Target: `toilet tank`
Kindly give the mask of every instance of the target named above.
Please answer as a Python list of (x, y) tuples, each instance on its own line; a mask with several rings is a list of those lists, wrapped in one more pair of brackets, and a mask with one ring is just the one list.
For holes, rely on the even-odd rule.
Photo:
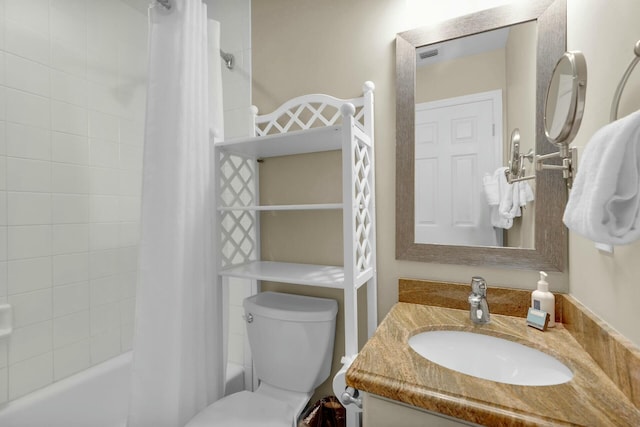
[(334, 343), (337, 304), (336, 300), (272, 292), (263, 292), (245, 299), (243, 304), (247, 321), (246, 326), (257, 377), (262, 381), (272, 386), (287, 390), (306, 393), (311, 392), (330, 375)]

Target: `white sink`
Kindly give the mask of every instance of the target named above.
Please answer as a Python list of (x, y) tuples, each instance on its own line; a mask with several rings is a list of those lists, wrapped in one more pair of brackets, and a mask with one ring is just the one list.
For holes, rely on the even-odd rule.
[(413, 336), (409, 339), (409, 346), (423, 357), (441, 366), (469, 375), (498, 382), (517, 385), (534, 386), (540, 386), (561, 384), (572, 380), (573, 374), (571, 370), (555, 358), (547, 354), (527, 346), (511, 341), (492, 336), (462, 331), (438, 330), (420, 333)]

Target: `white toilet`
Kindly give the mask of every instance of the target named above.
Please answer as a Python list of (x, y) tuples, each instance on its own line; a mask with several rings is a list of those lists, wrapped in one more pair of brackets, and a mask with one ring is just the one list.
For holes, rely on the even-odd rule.
[(330, 375), (334, 341), (337, 304), (335, 300), (272, 292), (263, 292), (245, 299), (243, 304), (247, 323), (248, 336), (255, 368), (255, 372), (260, 382), (256, 392), (242, 391), (223, 398), (214, 403), (195, 416), (185, 427), (210, 427), (214, 426), (237, 427), (292, 427), (315, 390)]

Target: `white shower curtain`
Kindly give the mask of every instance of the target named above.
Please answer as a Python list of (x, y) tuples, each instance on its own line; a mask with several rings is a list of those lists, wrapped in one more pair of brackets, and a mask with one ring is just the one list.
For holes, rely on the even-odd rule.
[[(172, 0), (172, 8), (168, 11), (158, 5), (151, 6), (150, 14), (149, 73), (144, 155), (139, 278), (137, 292), (131, 398), (128, 427), (181, 427), (198, 412), (223, 395), (226, 358), (226, 348), (223, 330), (222, 289), (216, 284), (214, 230), (212, 211), (214, 193), (212, 164), (210, 160), (209, 129), (222, 129), (221, 123), (209, 123), (214, 118), (221, 119), (221, 112), (210, 109), (221, 104), (212, 100), (221, 98), (220, 61), (207, 61), (209, 51), (218, 52), (219, 46), (208, 47), (206, 6), (199, 0)], [(209, 79), (211, 73), (218, 74), (210, 80), (218, 83), (211, 89)]]

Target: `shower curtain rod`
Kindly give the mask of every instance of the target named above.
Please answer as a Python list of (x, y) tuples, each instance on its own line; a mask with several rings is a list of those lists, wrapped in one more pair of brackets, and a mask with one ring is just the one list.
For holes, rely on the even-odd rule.
[[(233, 54), (225, 52), (221, 49), (220, 50), (220, 57), (224, 60), (226, 67), (231, 71), (234, 67), (235, 58)], [(171, 10), (172, 7), (171, 0), (156, 0), (158, 3), (168, 10)]]

